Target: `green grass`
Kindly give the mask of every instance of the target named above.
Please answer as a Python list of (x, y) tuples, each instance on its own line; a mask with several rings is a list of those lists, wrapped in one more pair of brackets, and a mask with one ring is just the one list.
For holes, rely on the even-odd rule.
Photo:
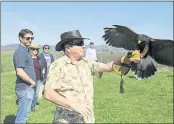
[[(96, 123), (102, 123), (106, 122), (115, 123), (172, 123), (173, 121), (173, 73), (166, 71), (159, 72), (149, 80), (138, 81), (132, 78), (128, 77), (133, 75), (130, 73), (124, 78), (125, 84), (124, 83), (125, 94), (119, 94), (119, 88), (120, 76), (113, 73), (105, 73), (101, 79), (94, 77), (94, 108)], [(15, 73), (12, 67), (11, 56), (12, 52), (7, 54), (3, 54), (2, 59), (3, 57), (4, 71), (1, 75), (1, 116), (2, 122), (9, 122), (13, 121), (13, 117), (15, 116), (17, 110), (17, 106), (15, 102), (15, 96), (16, 98), (14, 87), (15, 89), (15, 82), (16, 78)], [(51, 123), (53, 118), (55, 107), (53, 103), (46, 101), (48, 100), (41, 99), (40, 104), (37, 108), (37, 110), (35, 113), (31, 112), (29, 118), (28, 123)], [(9, 64), (8, 66), (5, 64)]]
[(105, 76), (101, 79), (95, 79), (95, 106), (96, 122), (129, 123), (133, 122), (134, 123), (170, 123), (173, 121), (172, 117), (173, 113), (173, 90), (172, 77), (167, 76), (171, 74), (166, 72), (164, 72), (166, 73), (163, 72), (159, 73), (150, 80), (139, 81), (132, 79), (128, 77), (124, 77), (125, 85), (124, 84), (125, 93), (120, 95), (119, 90), (119, 83), (120, 79), (117, 75), (113, 74), (105, 74)]
[(3, 72), (5, 72), (14, 71), (13, 60), (13, 51), (7, 51), (2, 53), (1, 54), (1, 71), (3, 68)]

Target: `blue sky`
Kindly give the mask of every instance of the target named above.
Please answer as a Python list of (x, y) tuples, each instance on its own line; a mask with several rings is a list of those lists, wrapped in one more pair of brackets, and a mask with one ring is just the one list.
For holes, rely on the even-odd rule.
[(145, 34), (151, 37), (156, 38), (173, 39), (173, 2), (3, 2), (1, 5), (2, 9), (1, 22), (1, 45), (14, 44), (19, 43), (18, 38), (18, 34), (21, 29), (27, 28), (33, 31), (35, 39), (33, 42), (37, 43), (41, 45), (46, 44), (55, 45), (60, 39), (60, 34), (67, 31), (76, 30), (80, 30), (83, 37), (87, 37), (91, 39), (90, 41), (85, 41), (85, 45), (90, 43), (88, 42), (93, 41), (97, 45), (104, 45), (105, 41), (101, 38), (104, 33), (103, 28), (112, 26), (114, 24), (118, 24), (127, 26), (136, 32)]

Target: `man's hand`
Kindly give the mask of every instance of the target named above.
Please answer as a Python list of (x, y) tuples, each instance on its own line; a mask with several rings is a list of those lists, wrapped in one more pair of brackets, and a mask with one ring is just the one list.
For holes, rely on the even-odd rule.
[(35, 86), (35, 82), (27, 75), (23, 69), (24, 68), (16, 68), (16, 72), (19, 77), (25, 81), (31, 86), (29, 87), (34, 87)]
[(42, 82), (44, 85), (46, 83), (46, 79), (43, 79)]
[(30, 87), (31, 88), (35, 87), (35, 84), (37, 84), (33, 81), (32, 80)]
[(75, 103), (75, 102), (71, 104), (70, 107), (74, 110), (82, 115), (83, 115), (84, 118), (85, 116), (88, 117), (91, 110), (90, 109), (89, 105), (84, 104), (80, 103)]
[(128, 58), (124, 56), (121, 58), (121, 63), (129, 64), (131, 62), (130, 58)]

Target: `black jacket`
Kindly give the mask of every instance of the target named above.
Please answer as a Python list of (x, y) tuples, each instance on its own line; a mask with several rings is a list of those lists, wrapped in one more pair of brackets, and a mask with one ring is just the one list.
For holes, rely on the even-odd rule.
[[(44, 84), (46, 82), (47, 74), (47, 63), (44, 62), (44, 60), (43, 62), (39, 56), (38, 57), (39, 62), (41, 69), (41, 80)], [(45, 65), (46, 65), (46, 66), (45, 67)]]

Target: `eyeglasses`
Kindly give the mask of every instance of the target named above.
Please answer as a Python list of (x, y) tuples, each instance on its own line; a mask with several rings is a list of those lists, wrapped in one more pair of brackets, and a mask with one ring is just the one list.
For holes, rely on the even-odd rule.
[(84, 45), (84, 41), (72, 41), (68, 43), (69, 45), (74, 46), (83, 46)]
[(46, 49), (50, 49), (48, 48), (43, 48)]
[(34, 37), (24, 37), (24, 39), (28, 40), (32, 39), (30, 40), (34, 40)]

